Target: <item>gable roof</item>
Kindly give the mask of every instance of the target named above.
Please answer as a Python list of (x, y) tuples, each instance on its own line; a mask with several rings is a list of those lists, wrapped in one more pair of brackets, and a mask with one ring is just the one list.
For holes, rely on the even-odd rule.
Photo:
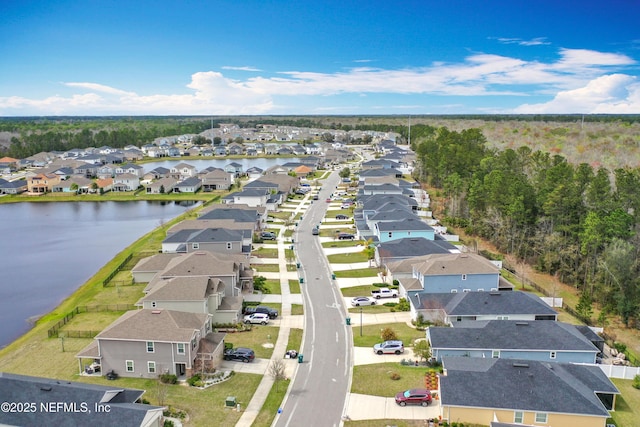
[(161, 342), (190, 342), (196, 331), (200, 330), (209, 317), (207, 314), (157, 309), (142, 309), (127, 312), (97, 335), (95, 339), (154, 341)]
[[(222, 228), (207, 228), (203, 229), (183, 229), (168, 236), (162, 243), (189, 243), (194, 242), (199, 243), (222, 242), (242, 241), (245, 233), (241, 230), (230, 230)], [(251, 235), (251, 231), (249, 231), (249, 236)]]
[(573, 325), (550, 320), (528, 321), (506, 320), (493, 320), (487, 321), (464, 322), (453, 327), (430, 327), (428, 334), (431, 340), (431, 348), (448, 349), (485, 349), (518, 350), (569, 351), (591, 352), (596, 353), (600, 351)]
[(254, 208), (252, 209), (244, 209), (236, 208), (234, 204), (234, 207), (228, 207), (212, 209), (198, 217), (198, 220), (230, 219), (231, 219), (237, 222), (256, 222), (258, 218), (258, 210)]
[[(160, 417), (162, 413), (162, 407), (134, 403), (144, 394), (143, 390), (125, 388), (121, 386), (106, 386), (66, 381), (6, 373), (0, 373), (0, 400), (11, 402), (34, 402), (40, 409), (40, 402), (46, 405), (50, 402), (63, 402), (69, 405), (75, 404), (78, 410), (56, 411), (46, 412), (42, 411), (4, 412), (0, 412), (0, 425), (56, 425), (61, 426), (90, 425), (96, 427), (120, 425), (133, 426), (137, 425), (142, 426), (149, 422), (151, 417)], [(97, 415), (93, 413), (95, 403), (108, 405), (110, 412), (103, 412)], [(81, 412), (82, 404), (88, 405), (90, 412)]]
[(381, 259), (388, 258), (412, 258), (418, 256), (437, 253), (442, 254), (447, 254), (453, 251), (458, 251), (458, 248), (445, 240), (435, 239), (437, 240), (431, 240), (421, 237), (408, 237), (381, 243), (377, 246), (378, 255)]
[(416, 264), (414, 268), (425, 276), (465, 274), (499, 274), (498, 267), (485, 258), (479, 255), (470, 253), (460, 253), (458, 254), (434, 254), (425, 256), (420, 263)]
[[(513, 359), (490, 359), (459, 357), (444, 357), (443, 366), (446, 374), (440, 377), (441, 405), (446, 406), (489, 408), (590, 415), (608, 418), (609, 413), (595, 393), (619, 394), (618, 390), (605, 375), (599, 367), (572, 364), (531, 361), (524, 361)], [(526, 384), (526, 393), (523, 392), (523, 384)]]
[(551, 308), (536, 295), (519, 291), (509, 292), (477, 292), (451, 293), (437, 293), (413, 292), (408, 295), (414, 307), (418, 309), (441, 309), (451, 316), (498, 315), (530, 314), (535, 315), (557, 315), (556, 311)]
[(238, 268), (237, 264), (227, 256), (223, 256), (223, 254), (214, 254), (210, 252), (201, 251), (199, 252), (193, 252), (170, 260), (165, 268), (161, 273), (161, 277), (167, 278), (181, 276), (208, 276), (235, 275)]
[(434, 229), (425, 222), (418, 217), (414, 218), (406, 218), (399, 221), (394, 221), (378, 222), (377, 227), (380, 232), (401, 231), (411, 230), (412, 231), (433, 231)]
[(139, 300), (138, 304), (148, 301), (202, 301), (212, 294), (222, 291), (225, 285), (222, 281), (216, 278), (200, 277), (178, 277), (163, 281), (157, 282), (155, 286), (150, 290), (148, 294)]

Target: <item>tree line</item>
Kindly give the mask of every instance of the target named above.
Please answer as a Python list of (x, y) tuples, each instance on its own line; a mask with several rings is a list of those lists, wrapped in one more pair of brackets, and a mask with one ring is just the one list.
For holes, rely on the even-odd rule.
[(561, 281), (578, 289), (581, 294), (579, 309), (584, 318), (590, 317), (592, 302), (596, 302), (604, 312), (620, 315), (626, 325), (637, 318), (640, 302), (639, 260), (640, 170), (628, 168), (609, 170), (584, 163), (573, 165), (562, 156), (533, 150), (526, 146), (501, 150), (487, 148), (486, 139), (478, 129), (468, 129), (460, 132), (420, 125), (412, 138), (412, 147), (417, 154), (419, 165), (415, 173), (417, 178), (440, 190), (443, 196), (444, 222), (464, 229), (467, 233), (489, 240), (503, 252), (531, 265), (540, 271), (554, 275)]

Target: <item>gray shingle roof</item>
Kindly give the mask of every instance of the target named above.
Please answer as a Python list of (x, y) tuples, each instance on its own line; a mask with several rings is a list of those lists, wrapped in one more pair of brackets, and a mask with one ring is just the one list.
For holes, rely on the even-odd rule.
[(141, 309), (127, 312), (97, 335), (95, 339), (133, 340), (167, 342), (190, 342), (194, 336), (196, 330), (200, 330), (208, 318), (207, 314), (155, 309)]
[[(162, 243), (190, 243), (194, 242), (198, 243), (217, 242), (225, 242), (242, 241), (243, 237), (245, 233), (241, 230), (230, 230), (222, 228), (208, 228), (204, 229), (184, 229), (168, 236)], [(251, 231), (249, 230), (249, 236), (251, 235)]]
[(556, 315), (557, 313), (537, 296), (526, 292), (514, 291), (512, 292), (472, 292), (451, 294), (451, 293), (438, 294), (428, 293), (411, 293), (409, 297), (416, 308), (434, 309), (443, 309), (448, 315), (455, 316), (490, 315), (511, 315), (520, 314), (543, 315)]
[(455, 246), (445, 241), (440, 240), (434, 241), (421, 237), (414, 238), (404, 238), (381, 243), (376, 247), (380, 258), (396, 259), (401, 258), (407, 258), (436, 253), (447, 254), (458, 249)]
[(495, 408), (529, 411), (580, 414), (607, 417), (609, 413), (596, 395), (596, 391), (602, 393), (619, 394), (618, 390), (598, 367), (591, 366), (506, 359), (488, 359), (460, 357), (449, 357), (443, 359), (443, 366), (447, 374), (440, 379), (441, 405), (448, 406)]
[(479, 255), (467, 253), (459, 253), (457, 254), (434, 254), (423, 257), (421, 262), (415, 265), (416, 269), (425, 276), (465, 274), (499, 274), (498, 267), (485, 258)]
[(564, 351), (577, 351), (598, 353), (598, 349), (576, 329), (574, 325), (549, 320), (543, 321), (490, 320), (486, 321), (465, 322), (452, 328), (448, 327), (430, 327), (428, 334), (431, 340), (431, 347), (441, 349), (477, 349)]
[(404, 231), (408, 230), (415, 231), (431, 231), (434, 229), (426, 223), (417, 217), (415, 218), (410, 218), (404, 219), (400, 221), (394, 222), (381, 222), (377, 223), (378, 228), (380, 232), (399, 231)]
[[(143, 395), (144, 391), (113, 386), (104, 386), (20, 375), (5, 373), (0, 373), (0, 400), (4, 402), (35, 402), (39, 410), (32, 412), (25, 411), (12, 413), (0, 412), (0, 424), (29, 426), (42, 425), (71, 426), (90, 425), (94, 427), (111, 426), (141, 426), (150, 412), (162, 413), (161, 407), (133, 403)], [(63, 402), (67, 404), (74, 404), (80, 409), (82, 403), (87, 404), (92, 413), (78, 411), (64, 410), (49, 412), (39, 411), (41, 401), (44, 405), (50, 402)], [(94, 414), (94, 404), (102, 403), (109, 406), (110, 411), (98, 414)]]

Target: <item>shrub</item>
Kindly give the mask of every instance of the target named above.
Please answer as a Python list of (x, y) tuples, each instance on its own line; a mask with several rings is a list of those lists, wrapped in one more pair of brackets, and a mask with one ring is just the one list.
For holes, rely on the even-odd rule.
[(407, 299), (405, 298), (401, 298), (400, 297), (399, 302), (396, 308), (399, 311), (410, 311), (410, 305)]
[(627, 347), (625, 344), (617, 342), (615, 342), (614, 341), (613, 346), (620, 354), (620, 352), (624, 353), (627, 349)]
[(169, 384), (176, 384), (177, 382), (177, 376), (173, 374), (169, 374), (167, 373), (165, 374), (161, 374), (159, 377), (159, 378), (162, 383)]
[(392, 329), (388, 327), (385, 327), (381, 332), (381, 337), (383, 341), (396, 340), (398, 339), (397, 336), (396, 332)]
[(639, 389), (640, 389), (640, 375), (636, 375), (633, 380), (632, 385), (634, 388)]
[(200, 374), (195, 374), (187, 380), (188, 384), (191, 386), (197, 386), (196, 384), (202, 382)]
[(173, 421), (165, 419), (164, 422), (163, 426), (166, 427), (174, 427), (174, 425)]

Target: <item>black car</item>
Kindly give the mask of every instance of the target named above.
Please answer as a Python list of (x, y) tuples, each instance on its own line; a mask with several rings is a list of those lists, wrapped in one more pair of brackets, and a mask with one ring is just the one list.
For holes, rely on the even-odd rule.
[(355, 238), (356, 237), (352, 234), (346, 233), (339, 233), (338, 235), (338, 239), (341, 240), (354, 240)]
[(260, 238), (263, 240), (276, 240), (276, 236), (275, 233), (271, 232), (263, 232), (260, 234)]
[(336, 220), (348, 220), (350, 216), (342, 214), (338, 214), (337, 216), (336, 214)]
[(248, 315), (256, 313), (263, 313), (269, 315), (269, 319), (274, 319), (278, 317), (278, 313), (279, 314), (277, 310), (267, 306), (246, 306), (243, 311), (243, 315)]
[(232, 360), (241, 361), (247, 363), (251, 361), (255, 358), (255, 354), (253, 350), (248, 348), (239, 347), (237, 348), (225, 349), (223, 356), (224, 360)]

